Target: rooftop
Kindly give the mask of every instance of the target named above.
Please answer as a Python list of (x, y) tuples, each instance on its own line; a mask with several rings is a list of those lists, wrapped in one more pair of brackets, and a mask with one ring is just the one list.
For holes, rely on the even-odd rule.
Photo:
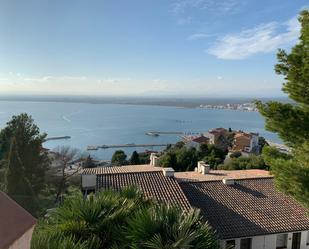
[(0, 244), (0, 248), (7, 248), (33, 226), (36, 224), (36, 219), (33, 217), (25, 210), (9, 197), (4, 193), (0, 191)]
[(241, 179), (262, 178), (268, 178), (273, 176), (271, 175), (270, 175), (269, 171), (257, 169), (253, 169), (249, 170), (210, 170), (210, 172), (204, 175), (194, 171), (182, 172), (175, 172), (175, 178), (180, 181), (216, 181), (221, 180), (225, 178)]
[(84, 170), (83, 174), (97, 174), (97, 189), (104, 190), (108, 190), (112, 189), (116, 191), (128, 186), (135, 186), (144, 194), (145, 198), (165, 202), (173, 205), (177, 205), (185, 210), (189, 210), (191, 207), (188, 200), (181, 189), (176, 179), (172, 177), (163, 176), (163, 168), (159, 167), (153, 167), (149, 165), (133, 165), (135, 166), (106, 167), (87, 169)]
[(162, 167), (153, 167), (148, 164), (146, 165), (129, 165), (125, 166), (109, 167), (105, 167), (87, 168), (83, 169), (82, 175), (83, 174), (94, 174), (98, 175), (103, 174), (111, 174), (130, 173), (145, 172), (162, 171)]
[(239, 180), (233, 185), (226, 185), (219, 181), (193, 182), (181, 182), (180, 186), (189, 200), (191, 205), (200, 209), (203, 216), (216, 231), (220, 239), (226, 239), (255, 236), (269, 234), (308, 230), (309, 228), (309, 218), (305, 209), (291, 197), (276, 191), (273, 178), (260, 178), (256, 179)]

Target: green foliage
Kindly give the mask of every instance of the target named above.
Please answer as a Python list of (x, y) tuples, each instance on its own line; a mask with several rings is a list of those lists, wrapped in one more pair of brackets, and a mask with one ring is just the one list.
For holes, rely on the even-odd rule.
[(149, 164), (150, 162), (150, 155), (149, 153), (141, 152), (143, 153), (139, 153), (140, 164)]
[(210, 165), (211, 168), (216, 168), (219, 164), (223, 163), (227, 153), (228, 152), (221, 149), (220, 149), (213, 145), (208, 145), (208, 153), (202, 158), (201, 159), (206, 162), (206, 163)]
[(128, 222), (128, 226), (126, 229), (126, 237), (130, 243), (130, 248), (177, 248), (181, 249), (184, 248), (211, 248), (213, 249), (218, 248), (218, 244), (214, 237), (210, 227), (202, 221), (198, 211), (192, 210), (187, 214), (174, 207), (163, 205), (154, 205), (153, 207), (140, 209)]
[(176, 171), (192, 171), (196, 167), (199, 160), (203, 160), (207, 163), (210, 164), (211, 168), (214, 168), (225, 160), (226, 152), (212, 145), (204, 144), (200, 145), (198, 151), (194, 148), (188, 148), (184, 146), (179, 146), (180, 144), (176, 147), (172, 147), (165, 152), (160, 158), (160, 165), (163, 167), (172, 167)]
[(127, 156), (123, 150), (116, 150), (113, 155), (112, 158), (111, 162), (113, 166), (119, 166), (127, 164), (126, 157), (127, 159)]
[(142, 198), (142, 194), (134, 188), (130, 187), (117, 192), (107, 191), (88, 196), (86, 199), (81, 196), (77, 196), (66, 200), (62, 206), (54, 210), (46, 220), (42, 220), (35, 230), (31, 247), (32, 249), (49, 248), (67, 248), (78, 249), (89, 248), (93, 249), (110, 248), (199, 248), (212, 249), (219, 248), (213, 232), (207, 224), (203, 222), (198, 212), (193, 210), (188, 213), (185, 213), (178, 209), (164, 204), (155, 204), (150, 201), (146, 201)]
[(242, 154), (240, 151), (235, 151), (237, 152), (234, 152), (230, 154), (230, 158), (238, 158), (243, 155)]
[(250, 157), (242, 156), (237, 158), (233, 158), (225, 164), (218, 166), (218, 169), (230, 170), (234, 170), (253, 169), (268, 169), (267, 165), (266, 165), (262, 156), (251, 155)]
[(37, 198), (45, 187), (45, 173), (49, 165), (49, 160), (47, 154), (41, 150), (42, 148), (42, 144), (46, 138), (46, 134), (40, 134), (39, 128), (34, 123), (32, 118), (26, 114), (21, 114), (17, 116), (14, 116), (0, 132), (0, 154), (2, 177), (4, 181), (2, 188), (3, 190), (7, 191), (8, 195), (29, 211), (34, 215), (38, 212)]
[(160, 166), (165, 167), (171, 167), (175, 169), (176, 171), (177, 166), (177, 162), (176, 153), (174, 151), (170, 150), (165, 153), (164, 153), (162, 157), (161, 157), (159, 162)]
[[(276, 177), (276, 183), (280, 190), (293, 196), (309, 208), (309, 172), (309, 166), (307, 161), (309, 138), (309, 48), (309, 11), (305, 10), (300, 13), (299, 20), (301, 24), (301, 33), (299, 43), (293, 47), (289, 54), (283, 50), (279, 50), (277, 55), (278, 63), (275, 67), (275, 72), (283, 76), (285, 81), (283, 86), (283, 90), (294, 102), (293, 104), (274, 102), (263, 103), (257, 101), (257, 106), (260, 112), (266, 118), (266, 128), (271, 131), (276, 132), (285, 143), (292, 148), (292, 159), (269, 149), (262, 153), (266, 155), (266, 161), (271, 167), (272, 171)], [(272, 151), (274, 154), (274, 158), (271, 158)]]
[(129, 162), (131, 165), (138, 165), (140, 164), (140, 160), (139, 155), (135, 150), (132, 154), (130, 159)]

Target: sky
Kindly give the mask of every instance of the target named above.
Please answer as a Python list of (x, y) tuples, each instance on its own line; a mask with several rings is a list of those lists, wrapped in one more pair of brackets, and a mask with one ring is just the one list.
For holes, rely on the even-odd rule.
[(297, 43), (300, 27), (296, 17), (300, 11), (307, 8), (308, 1), (302, 0), (129, 0), (0, 0), (0, 94), (20, 94), (121, 96), (234, 97), (273, 97), (282, 96), (281, 87), (283, 80), (281, 76), (275, 74), (276, 53), (279, 47), (288, 50)]

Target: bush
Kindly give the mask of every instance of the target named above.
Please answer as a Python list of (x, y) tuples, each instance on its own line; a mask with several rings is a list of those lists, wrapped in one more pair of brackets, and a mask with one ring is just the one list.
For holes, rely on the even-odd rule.
[(269, 169), (267, 165), (266, 165), (262, 156), (251, 155), (253, 156), (246, 157), (242, 156), (238, 158), (234, 158), (225, 164), (220, 165), (219, 164), (218, 169), (230, 170), (234, 170), (253, 169)]
[(243, 155), (242, 154), (240, 151), (235, 151), (237, 152), (234, 152), (230, 154), (230, 158), (238, 158)]

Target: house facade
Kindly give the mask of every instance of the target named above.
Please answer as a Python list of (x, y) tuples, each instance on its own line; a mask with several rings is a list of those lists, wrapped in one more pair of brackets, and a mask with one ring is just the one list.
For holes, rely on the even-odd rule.
[(90, 191), (95, 191), (112, 189), (119, 190), (124, 187), (134, 185), (144, 193), (145, 197), (179, 206), (184, 210), (199, 208), (203, 217), (215, 230), (222, 249), (277, 249), (281, 248), (294, 249), (309, 249), (309, 218), (305, 209), (291, 197), (277, 191), (274, 185), (274, 180), (268, 171), (260, 170), (210, 170), (207, 164), (199, 162), (195, 171), (187, 172), (176, 172), (171, 168), (162, 168), (149, 165), (142, 165), (85, 169), (82, 175), (82, 187), (85, 194)]
[(255, 133), (248, 133), (240, 131), (235, 134), (233, 144), (232, 150), (234, 151), (238, 151), (242, 152), (251, 153), (257, 151), (259, 147), (259, 135)]

